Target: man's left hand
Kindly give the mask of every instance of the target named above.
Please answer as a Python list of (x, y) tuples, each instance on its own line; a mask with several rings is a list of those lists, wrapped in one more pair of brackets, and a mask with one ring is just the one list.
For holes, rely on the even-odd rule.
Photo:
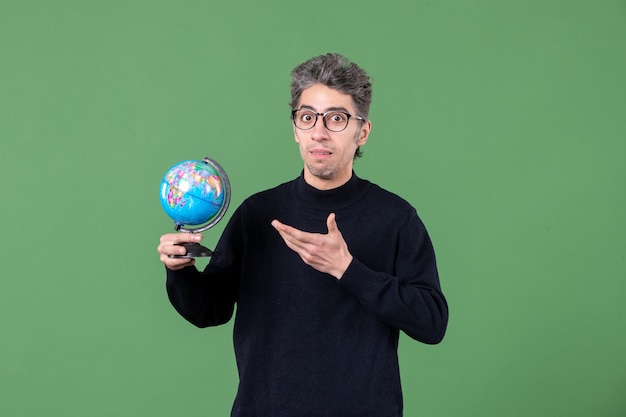
[(273, 220), (271, 224), (279, 233), (289, 248), (295, 251), (306, 264), (321, 272), (330, 274), (337, 279), (340, 279), (352, 261), (353, 258), (342, 235), (337, 226), (334, 212), (327, 217), (327, 223), (328, 233), (326, 234), (304, 232), (300, 230), (282, 223), (277, 220)]

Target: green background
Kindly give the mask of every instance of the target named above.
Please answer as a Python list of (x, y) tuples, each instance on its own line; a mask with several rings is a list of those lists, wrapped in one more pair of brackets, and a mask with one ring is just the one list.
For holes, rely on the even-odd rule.
[[(1, 165), (0, 252), (0, 416), (226, 416), (230, 410), (237, 384), (230, 325), (198, 331), (170, 308), (164, 289), (164, 270), (155, 252), (160, 234), (173, 230), (158, 201), (159, 182), (166, 169), (178, 161), (212, 156), (226, 168), (233, 187), (233, 210), (247, 195), (297, 177), (302, 166), (289, 123), (289, 70), (312, 55), (339, 51), (364, 67), (374, 77), (373, 128), (363, 159), (355, 164), (357, 173), (405, 197), (417, 208), (431, 234), (437, 252), (442, 284), (452, 310), (448, 333), (441, 346), (425, 346), (402, 337), (400, 349), (406, 416), (626, 416), (626, 259), (626, 115), (626, 1), (573, 1), (281, 1), (0, 1), (0, 161)], [(224, 222), (205, 234), (205, 241), (214, 246)]]

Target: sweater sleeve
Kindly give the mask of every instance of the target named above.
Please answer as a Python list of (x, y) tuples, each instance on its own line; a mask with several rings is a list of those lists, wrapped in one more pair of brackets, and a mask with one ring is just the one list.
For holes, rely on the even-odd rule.
[(197, 327), (206, 327), (219, 325), (228, 322), (232, 317), (237, 296), (240, 270), (241, 236), (239, 211), (237, 211), (230, 220), (219, 241), (212, 259), (203, 272), (198, 271), (195, 266), (173, 271), (166, 268), (167, 273), (166, 288), (170, 302), (180, 315)]
[(430, 344), (437, 344), (444, 338), (448, 320), (448, 307), (440, 286), (434, 251), (431, 241), (419, 217), (415, 212), (399, 230), (393, 274), (374, 271), (362, 261), (354, 258), (338, 284), (358, 298), (361, 304), (373, 312), (384, 322), (393, 327), (400, 329), (413, 339)]

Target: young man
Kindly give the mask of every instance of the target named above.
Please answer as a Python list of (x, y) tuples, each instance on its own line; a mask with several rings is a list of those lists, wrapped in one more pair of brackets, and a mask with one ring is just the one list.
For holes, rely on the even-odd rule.
[(232, 411), (233, 417), (362, 416), (397, 417), (403, 414), (397, 349), (400, 330), (417, 341), (432, 344), (442, 341), (447, 324), (448, 308), (440, 287), (432, 243), (414, 208), (407, 201), (355, 175), (352, 164), (367, 141), (371, 128), (368, 113), (371, 100), (371, 83), (368, 75), (357, 65), (334, 53), (310, 59), (292, 71), (292, 117), (294, 133), (305, 166), (301, 175), (294, 180), (250, 197), (233, 213), (208, 266), (200, 273), (191, 259), (170, 259), (169, 254), (184, 254), (184, 248), (173, 244), (202, 238), (191, 234), (163, 234), (158, 250), (167, 271), (167, 290), (172, 304), (181, 315), (198, 327), (219, 325), (229, 321), (237, 304), (234, 340), (240, 383)]

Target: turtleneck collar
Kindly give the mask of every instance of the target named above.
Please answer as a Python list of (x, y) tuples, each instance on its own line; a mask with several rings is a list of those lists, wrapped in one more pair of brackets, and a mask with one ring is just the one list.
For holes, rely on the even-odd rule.
[(328, 190), (320, 190), (308, 184), (304, 178), (304, 170), (301, 174), (294, 182), (294, 194), (297, 200), (305, 205), (315, 209), (335, 211), (349, 206), (357, 202), (365, 196), (371, 184), (367, 181), (361, 179), (353, 172), (349, 181), (342, 185), (336, 188)]

